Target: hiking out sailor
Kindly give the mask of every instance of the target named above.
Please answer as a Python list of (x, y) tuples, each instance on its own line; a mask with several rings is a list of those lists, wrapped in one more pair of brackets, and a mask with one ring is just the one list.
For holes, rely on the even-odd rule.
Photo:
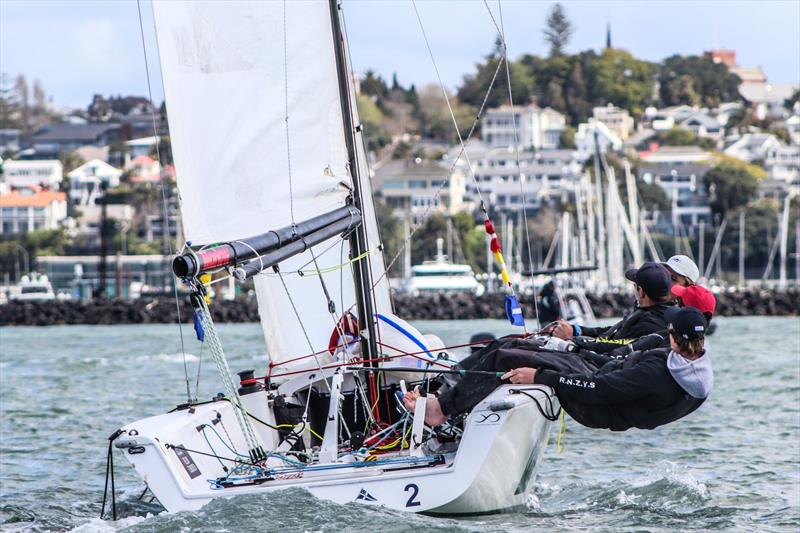
[(687, 256), (683, 255), (676, 255), (671, 257), (663, 264), (667, 269), (670, 274), (673, 283), (680, 286), (687, 287), (696, 285), (700, 277), (699, 267)]
[[(670, 308), (666, 313), (671, 347), (635, 352), (622, 361), (597, 354), (598, 363), (602, 363), (598, 370), (559, 369), (563, 356), (559, 354), (526, 353), (518, 339), (490, 345), (486, 350), (481, 368), (505, 371), (502, 381), (518, 384), (543, 384), (553, 388), (563, 408), (578, 422), (588, 427), (623, 431), (631, 428), (652, 429), (684, 417), (699, 407), (709, 395), (713, 384), (713, 371), (709, 356), (704, 348), (704, 334), (708, 323), (696, 308)], [(427, 398), (425, 421), (430, 426), (441, 425), (450, 416), (469, 411), (500, 384), (502, 379), (482, 374), (468, 374), (454, 387), (435, 398)], [(405, 395), (404, 404), (412, 413), (421, 392), (416, 390)], [(572, 358), (569, 366), (577, 363), (578, 359)]]
[(637, 308), (619, 322), (609, 327), (590, 327), (570, 324), (560, 319), (552, 331), (553, 336), (566, 340), (571, 340), (581, 348), (600, 353), (606, 353), (646, 335), (665, 331), (667, 326), (664, 312), (675, 305), (669, 292), (672, 284), (670, 275), (666, 268), (659, 263), (647, 262), (637, 269), (631, 269), (625, 272), (625, 277), (635, 284)]

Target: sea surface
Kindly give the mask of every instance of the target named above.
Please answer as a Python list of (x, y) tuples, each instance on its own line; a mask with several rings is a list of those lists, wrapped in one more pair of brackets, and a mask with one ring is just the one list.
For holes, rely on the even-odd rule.
[[(718, 319), (718, 330), (708, 343), (716, 372), (716, 385), (709, 400), (691, 416), (655, 431), (634, 430), (622, 433), (586, 429), (567, 419), (565, 450), (557, 451), (553, 431), (528, 508), (519, 512), (465, 519), (446, 519), (414, 515), (355, 504), (344, 506), (320, 500), (299, 489), (264, 496), (215, 501), (199, 511), (167, 515), (157, 503), (138, 500), (144, 486), (117, 450), (116, 463), (119, 521), (113, 522), (98, 519), (105, 475), (107, 437), (125, 422), (166, 411), (187, 398), (179, 330), (177, 325), (18, 327), (0, 328), (0, 530), (7, 531), (359, 531), (561, 531), (584, 530), (627, 531), (795, 531), (800, 530), (800, 318), (740, 317)], [(258, 324), (220, 326), (220, 334), (233, 371), (264, 367), (263, 342)], [(208, 398), (221, 389), (209, 356), (201, 351), (190, 328), (184, 327), (186, 362), (194, 390), (200, 363), (199, 398)], [(508, 333), (512, 328), (503, 321), (418, 322), (422, 332), (439, 334), (448, 345), (463, 342), (474, 332)]]

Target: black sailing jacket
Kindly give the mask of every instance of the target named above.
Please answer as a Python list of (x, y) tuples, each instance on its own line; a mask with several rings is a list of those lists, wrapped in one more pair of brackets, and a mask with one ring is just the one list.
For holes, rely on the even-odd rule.
[(617, 323), (608, 327), (581, 327), (581, 336), (574, 339), (575, 344), (581, 348), (601, 353), (605, 353), (628, 344), (641, 337), (655, 333), (665, 333), (667, 329), (667, 323), (664, 314), (667, 309), (675, 305), (673, 301), (636, 309)]
[(547, 385), (554, 389), (562, 406), (569, 415), (582, 425), (593, 428), (603, 428), (615, 431), (623, 431), (631, 428), (652, 429), (684, 417), (699, 407), (705, 400), (691, 397), (674, 379), (667, 368), (668, 349), (660, 348), (633, 353), (623, 360), (614, 359), (599, 355), (588, 356), (601, 367), (593, 373), (563, 373), (550, 370), (538, 370), (535, 377), (535, 383)]

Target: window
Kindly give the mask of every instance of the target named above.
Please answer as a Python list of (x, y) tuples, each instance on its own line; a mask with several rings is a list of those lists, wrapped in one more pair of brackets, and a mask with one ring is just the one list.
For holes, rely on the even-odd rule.
[(401, 189), (405, 188), (405, 183), (402, 181), (385, 181), (383, 185), (384, 190), (385, 189)]

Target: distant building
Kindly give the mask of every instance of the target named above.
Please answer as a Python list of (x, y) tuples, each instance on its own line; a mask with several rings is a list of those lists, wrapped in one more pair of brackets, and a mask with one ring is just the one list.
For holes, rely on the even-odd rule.
[[(70, 219), (67, 225), (73, 235), (80, 235), (86, 238), (86, 245), (90, 248), (95, 248), (99, 247), (101, 221), (102, 217), (102, 205), (96, 204), (94, 205), (83, 205), (79, 207), (80, 215), (77, 219)], [(131, 227), (132, 220), (135, 214), (135, 210), (132, 206), (125, 204), (108, 204), (106, 207), (106, 213), (107, 219), (115, 221), (120, 224), (120, 230), (123, 231)]]
[(113, 188), (119, 186), (122, 171), (100, 160), (93, 160), (84, 164), (67, 174), (70, 184), (70, 201), (74, 204), (82, 206), (94, 205), (97, 197), (102, 196), (101, 189), (101, 183), (105, 183), (108, 188)]
[(63, 168), (62, 163), (58, 160), (8, 160), (3, 162), (2, 167), (2, 179), (11, 188), (28, 188), (35, 187), (53, 190), (59, 189), (63, 178)]
[(713, 63), (721, 63), (725, 65), (730, 68), (737, 67), (736, 56), (736, 52), (732, 50), (726, 49), (715, 49), (705, 53), (712, 59)]
[(691, 131), (701, 138), (706, 138), (717, 142), (721, 140), (723, 135), (723, 130), (722, 126), (717, 119), (704, 112), (697, 112), (687, 118), (680, 123), (680, 127)]
[(607, 126), (609, 130), (622, 140), (627, 139), (634, 130), (634, 120), (626, 110), (616, 107), (611, 103), (606, 106), (598, 107), (593, 108), (593, 118)]
[(148, 156), (154, 151), (159, 140), (159, 136), (148, 136), (146, 137), (136, 138), (125, 142), (126, 151), (125, 158), (125, 168), (127, 169), (131, 161), (132, 161), (141, 156)]
[[(519, 154), (519, 167), (516, 151), (508, 149), (491, 149), (483, 155), (472, 160), (475, 179), (482, 195), (490, 198), (493, 207), (514, 211), (521, 208), (537, 210), (542, 201), (567, 201), (573, 193), (575, 184), (580, 177), (583, 165), (588, 155), (573, 150), (555, 149), (551, 150), (525, 151)], [(467, 193), (473, 200), (478, 201), (476, 185), (470, 180), (467, 185)]]
[(374, 190), (383, 197), (388, 205), (399, 211), (411, 214), (416, 220), (427, 211), (454, 214), (460, 211), (463, 207), (465, 188), (464, 175), (457, 167), (448, 177), (449, 167), (441, 162), (417, 159), (396, 159), (388, 162), (376, 170), (373, 180)]
[(27, 233), (32, 231), (46, 229), (50, 230), (59, 228), (60, 223), (67, 217), (67, 205), (66, 194), (61, 192), (24, 189), (18, 192), (0, 195), (0, 228), (4, 236)]
[(747, 133), (742, 135), (735, 141), (727, 146), (723, 151), (726, 155), (750, 162), (758, 160), (766, 161), (768, 158), (773, 157), (774, 153), (783, 146), (775, 135), (767, 133)]
[(20, 150), (21, 146), (21, 130), (17, 129), (0, 129), (0, 156), (8, 152), (12, 153), (12, 155)]
[(765, 82), (763, 83), (744, 83), (740, 85), (739, 90), (740, 94), (750, 105), (756, 118), (763, 120), (767, 118), (778, 119), (787, 118), (792, 114), (785, 106), (785, 101), (791, 97), (794, 92), (798, 90), (798, 85), (794, 84), (770, 84)]
[(504, 105), (497, 108), (487, 110), (482, 123), (482, 139), (492, 147), (512, 147), (516, 144), (522, 149), (554, 149), (559, 147), (561, 134), (566, 127), (566, 119), (564, 115), (550, 108), (541, 108), (534, 103), (525, 106), (514, 106)]
[(780, 182), (787, 186), (800, 186), (800, 145), (792, 145), (790, 146), (781, 146), (774, 150), (770, 150), (769, 154), (765, 160), (765, 167), (769, 174), (770, 179)]
[(85, 146), (105, 146), (122, 139), (122, 133), (119, 125), (106, 123), (90, 123), (88, 124), (63, 124), (47, 126), (43, 128), (32, 137), (32, 145), (38, 157), (50, 156), (55, 157), (64, 152), (70, 152)]

